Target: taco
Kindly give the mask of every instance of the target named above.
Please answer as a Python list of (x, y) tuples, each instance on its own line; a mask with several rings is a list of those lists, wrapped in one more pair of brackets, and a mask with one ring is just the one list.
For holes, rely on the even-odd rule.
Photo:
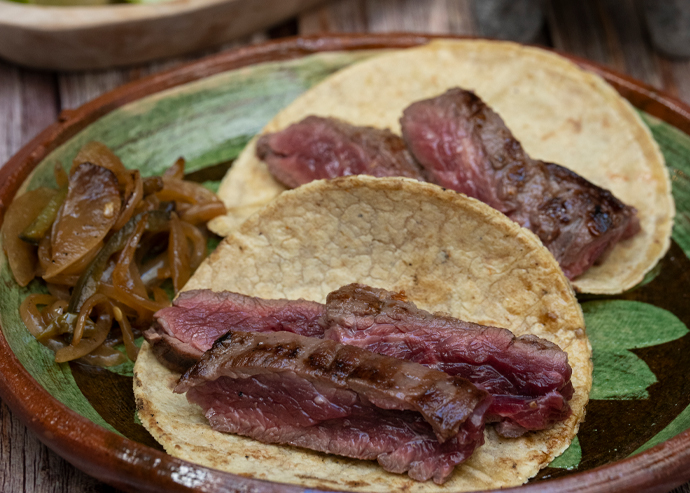
[[(558, 345), (567, 353), (572, 370), (573, 397), (570, 402), (573, 414), (552, 428), (514, 438), (502, 438), (491, 426), (485, 430), (485, 443), (455, 471), (443, 488), (458, 492), (523, 484), (568, 447), (582, 421), (592, 381), (591, 348), (585, 334), (583, 316), (571, 287), (556, 262), (535, 235), (480, 202), (436, 186), (403, 178), (376, 178), (357, 176), (327, 181), (317, 181), (284, 193), (226, 237), (185, 286), (185, 290), (203, 289), (224, 290), (270, 299), (303, 299), (324, 303), (327, 294), (353, 281), (393, 291), (404, 291), (407, 298), (423, 310), (446, 313), (463, 320), (510, 329), (517, 336), (532, 334)], [(161, 365), (145, 342), (134, 369), (134, 389), (140, 420), (170, 454), (190, 461), (237, 474), (307, 487), (357, 491), (440, 491), (438, 484), (416, 482), (405, 476), (389, 473), (370, 461), (358, 461), (287, 446), (268, 445), (247, 438), (213, 431), (199, 407), (188, 403), (186, 397), (172, 392), (180, 376)]]
[[(610, 190), (618, 199), (636, 209), (641, 231), (629, 240), (620, 242), (600, 265), (596, 265), (572, 281), (576, 291), (601, 294), (614, 294), (633, 288), (669, 249), (674, 210), (669, 176), (662, 156), (649, 131), (631, 106), (598, 76), (581, 70), (568, 60), (546, 51), (505, 42), (464, 40), (432, 42), (426, 46), (382, 55), (354, 65), (338, 72), (304, 94), (278, 114), (264, 129), (264, 133), (280, 131), (310, 115), (335, 117), (352, 124), (387, 129), (400, 134), (399, 119), (405, 108), (415, 101), (439, 95), (456, 86), (471, 90), (497, 112), (530, 156), (536, 159), (557, 163), (574, 171), (596, 185)], [(223, 236), (286, 189), (269, 174), (265, 164), (256, 157), (255, 138), (248, 145), (224, 179), (218, 192), (230, 212), (210, 223), (210, 228)]]

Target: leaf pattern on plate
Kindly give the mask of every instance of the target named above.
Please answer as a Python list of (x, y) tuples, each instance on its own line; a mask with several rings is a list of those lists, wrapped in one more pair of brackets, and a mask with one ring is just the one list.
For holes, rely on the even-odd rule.
[(671, 177), (673, 195), (676, 207), (676, 213), (672, 237), (681, 247), (690, 259), (690, 137), (676, 128), (646, 113), (639, 112), (643, 120), (649, 127), (666, 161)]
[(573, 440), (568, 448), (562, 454), (549, 464), (549, 467), (570, 470), (574, 469), (578, 467), (582, 458), (582, 451), (578, 437), (576, 436)]
[(620, 400), (645, 399), (649, 396), (647, 388), (658, 381), (645, 362), (628, 350), (658, 345), (677, 339), (688, 333), (687, 327), (672, 313), (649, 304), (635, 301), (613, 300), (588, 301), (582, 305), (588, 334), (593, 350), (593, 384), (590, 396), (591, 400), (622, 399)]

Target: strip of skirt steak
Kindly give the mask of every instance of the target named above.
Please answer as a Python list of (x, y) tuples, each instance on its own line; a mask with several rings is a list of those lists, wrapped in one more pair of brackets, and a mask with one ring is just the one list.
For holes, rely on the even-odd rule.
[(495, 399), (488, 411), (487, 422), (497, 422), (497, 432), (508, 437), (520, 436), (527, 431), (544, 429), (568, 417), (571, 412), (568, 402), (573, 396), (574, 389), (570, 380), (572, 372), (566, 354), (557, 345), (533, 335), (516, 336), (506, 329), (475, 324), (421, 310), (400, 294), (359, 284), (349, 284), (329, 294), (322, 325), (327, 326), (326, 337), (344, 344), (354, 345), (371, 351), (422, 364), (445, 372), (451, 375), (460, 375), (493, 395)]
[(308, 336), (323, 337), (323, 330), (318, 323), (324, 309), (324, 305), (306, 300), (274, 300), (257, 298), (230, 292), (214, 292), (210, 290), (194, 290), (180, 293), (171, 306), (155, 313), (153, 326), (144, 334), (158, 360), (169, 369), (180, 373), (184, 372), (197, 362), (203, 353), (212, 347), (215, 341), (230, 330), (267, 332), (286, 331)]
[(265, 161), (272, 176), (289, 188), (294, 188), (314, 180), (361, 174), (371, 175), (377, 177), (400, 176), (423, 180), (421, 169), (411, 156), (402, 138), (389, 131), (368, 127), (358, 127), (337, 119), (310, 116), (282, 131), (262, 136), (257, 143), (257, 156)]
[[(492, 394), (494, 400), (488, 412), (488, 422), (495, 422), (497, 431), (504, 436), (515, 437), (528, 431), (545, 429), (570, 415), (569, 401), (572, 397), (571, 369), (567, 360), (567, 354), (556, 345), (532, 335), (515, 336), (506, 329), (478, 325), (419, 309), (401, 294), (352, 283), (329, 294), (326, 305), (300, 300), (264, 300), (232, 293), (188, 292), (184, 308), (161, 310), (154, 315), (158, 322), (145, 335), (152, 344), (159, 361), (175, 371), (184, 372), (200, 358), (202, 352), (211, 348), (214, 338), (231, 330), (270, 332), (282, 330), (327, 339), (364, 348), (370, 351), (416, 362), (452, 375), (460, 375)], [(290, 326), (281, 326), (270, 317), (250, 316), (245, 312), (199, 318), (195, 310), (210, 310), (199, 306), (209, 300), (230, 299), (235, 300), (213, 310), (232, 310), (236, 307), (262, 309), (268, 305), (295, 304), (294, 312), (283, 306), (286, 313), (298, 313)], [(187, 360), (182, 338), (199, 342), (195, 354)], [(231, 324), (226, 320), (254, 320), (254, 324)], [(197, 331), (204, 334), (190, 335), (188, 331)], [(162, 342), (155, 340), (164, 337), (168, 339)]]
[(421, 482), (431, 479), (440, 484), (446, 480), (455, 466), (470, 456), (476, 447), (483, 443), (484, 414), (492, 397), (461, 377), (454, 377), (418, 364), (380, 355), (355, 347), (286, 332), (254, 333), (231, 331), (216, 342), (211, 350), (181, 378), (174, 392), (187, 394), (188, 401), (200, 405), (215, 430), (247, 436), (266, 443), (281, 443), (361, 459), (376, 460), (389, 472), (404, 473)]
[(595, 185), (573, 172), (559, 165), (530, 158), (499, 116), (472, 92), (456, 87), (439, 96), (414, 103), (405, 109), (400, 121), (404, 139), (413, 155), (424, 168), (429, 181), (478, 199), (505, 214), (520, 225), (533, 231), (554, 256), (568, 278), (573, 279), (604, 258), (616, 243), (637, 233), (640, 229), (635, 209), (623, 203), (606, 190)]

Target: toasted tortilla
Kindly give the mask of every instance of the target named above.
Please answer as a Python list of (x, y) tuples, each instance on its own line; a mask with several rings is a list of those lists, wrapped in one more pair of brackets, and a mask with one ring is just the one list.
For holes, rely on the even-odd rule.
[(481, 490), (522, 484), (568, 447), (582, 420), (592, 382), (591, 348), (584, 330), (584, 319), (571, 287), (554, 259), (535, 235), (479, 201), (433, 185), (402, 178), (375, 178), (360, 176), (312, 183), (282, 194), (226, 237), (185, 286), (185, 290), (207, 288), (217, 291), (228, 290), (266, 298), (305, 299), (324, 302), (328, 293), (348, 283), (357, 282), (391, 290), (401, 290), (422, 309), (447, 313), (464, 320), (507, 328), (519, 335), (530, 333), (554, 342), (568, 353), (575, 393), (570, 402), (574, 414), (553, 428), (514, 439), (499, 438), (491, 425), (485, 431), (486, 442), (441, 486), (386, 472), (373, 461), (359, 461), (292, 447), (264, 444), (248, 438), (212, 431), (200, 408), (188, 403), (185, 396), (171, 393), (179, 376), (160, 365), (145, 343), (134, 369), (134, 391), (141, 422), (171, 455), (214, 468), (271, 481), (299, 484), (305, 487), (357, 491), (398, 491), (421, 492)]
[[(264, 132), (279, 131), (311, 114), (338, 117), (353, 124), (387, 128), (400, 135), (399, 119), (404, 108), (415, 101), (438, 95), (455, 86), (475, 91), (501, 117), (531, 157), (560, 164), (571, 169), (599, 186), (609, 189), (622, 201), (637, 208), (642, 231), (632, 239), (619, 243), (601, 265), (593, 267), (572, 282), (576, 290), (585, 293), (616, 294), (637, 285), (669, 248), (674, 211), (669, 175), (658, 146), (632, 106), (599, 76), (584, 71), (566, 59), (548, 51), (507, 42), (475, 40), (439, 40), (419, 48), (398, 51), (369, 59), (338, 72), (304, 94), (278, 114), (265, 128)], [(208, 226), (218, 234), (226, 235), (252, 214), (286, 189), (271, 177), (264, 163), (256, 159), (254, 139), (248, 145), (222, 182), (218, 193), (228, 208), (228, 215), (214, 220)]]

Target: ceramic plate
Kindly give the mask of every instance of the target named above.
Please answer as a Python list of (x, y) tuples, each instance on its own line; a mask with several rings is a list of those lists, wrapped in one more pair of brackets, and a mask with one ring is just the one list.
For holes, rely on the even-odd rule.
[[(690, 479), (690, 304), (690, 135), (690, 113), (686, 105), (639, 83), (582, 60), (574, 61), (602, 75), (636, 106), (655, 137), (670, 169), (678, 212), (670, 252), (636, 289), (614, 297), (580, 297), (593, 350), (594, 381), (586, 418), (570, 448), (519, 491), (618, 491), (667, 490)], [(3, 210), (18, 190), (53, 184), (52, 166), (57, 161), (67, 166), (83, 144), (93, 139), (106, 143), (130, 167), (138, 167), (144, 175), (160, 173), (180, 156), (185, 156), (191, 176), (214, 186), (248, 140), (277, 112), (303, 92), (337, 70), (379, 53), (381, 49), (400, 49), (425, 43), (432, 37), (407, 35), (363, 35), (292, 39), (225, 53), (122, 87), (74, 111), (68, 112), (13, 157), (0, 171), (0, 198)], [(131, 363), (110, 369), (91, 368), (76, 363), (55, 365), (52, 353), (33, 339), (19, 319), (18, 308), (24, 296), (44, 289), (37, 281), (22, 289), (15, 284), (4, 260), (0, 268), (0, 393), (9, 406), (49, 446), (84, 471), (121, 488), (154, 491), (234, 491), (251, 488), (257, 491), (304, 491), (299, 486), (277, 484), (236, 476), (188, 463), (166, 455), (135, 418)]]

